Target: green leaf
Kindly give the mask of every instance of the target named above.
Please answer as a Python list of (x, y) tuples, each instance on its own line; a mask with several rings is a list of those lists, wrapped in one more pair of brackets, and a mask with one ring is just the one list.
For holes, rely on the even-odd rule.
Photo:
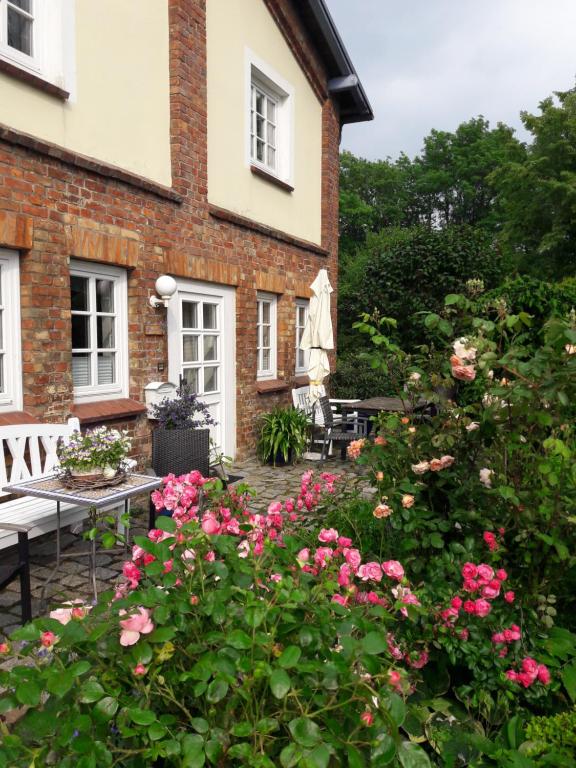
[(154, 525), (155, 528), (171, 533), (175, 532), (177, 527), (176, 522), (173, 518), (165, 515), (159, 515), (156, 519)]
[(111, 719), (116, 713), (120, 704), (117, 699), (110, 696), (100, 699), (93, 710), (105, 720)]
[(75, 682), (75, 677), (69, 670), (65, 671), (61, 670), (56, 670), (48, 676), (46, 683), (46, 687), (49, 692), (59, 697), (64, 696), (73, 686)]
[(161, 739), (165, 736), (167, 732), (167, 728), (163, 725), (155, 721), (148, 729), (148, 736), (151, 741), (157, 741)]
[(248, 634), (242, 630), (237, 629), (232, 631), (227, 637), (226, 640), (227, 644), (236, 649), (240, 650), (244, 650), (249, 649), (252, 645), (252, 641)]
[(367, 634), (362, 640), (362, 648), (364, 652), (370, 655), (376, 655), (385, 652), (388, 647), (385, 635), (379, 632), (374, 631)]
[(289, 729), (295, 741), (304, 747), (313, 748), (320, 740), (320, 727), (312, 720), (305, 717), (299, 717), (289, 722)]
[(98, 682), (89, 680), (82, 685), (80, 692), (80, 702), (85, 703), (92, 703), (97, 701), (102, 698), (105, 694), (104, 688)]
[(154, 643), (164, 643), (170, 640), (175, 636), (176, 632), (175, 628), (169, 627), (161, 627), (156, 629), (147, 636), (148, 641)]
[(388, 693), (387, 697), (383, 700), (382, 704), (386, 708), (395, 724), (399, 726), (403, 723), (406, 715), (406, 707), (402, 698), (394, 693)]
[(231, 734), (238, 737), (242, 738), (247, 737), (251, 735), (253, 730), (252, 724), (246, 721), (239, 723), (235, 724), (231, 729)]
[(380, 733), (377, 738), (377, 742), (373, 748), (371, 754), (370, 765), (378, 767), (389, 764), (394, 758), (396, 754), (396, 749), (395, 742), (389, 734), (385, 733)]
[(574, 702), (576, 701), (576, 662), (573, 662), (562, 670), (562, 681), (571, 700)]
[(41, 689), (34, 681), (24, 681), (16, 686), (16, 697), (21, 704), (35, 707), (39, 704), (41, 696)]
[(199, 734), (204, 734), (208, 732), (209, 728), (209, 724), (205, 719), (201, 718), (192, 718), (190, 722), (193, 729)]
[(102, 534), (101, 540), (103, 549), (111, 549), (115, 546), (116, 542), (116, 535), (112, 533), (108, 532)]
[(212, 703), (217, 703), (225, 697), (229, 688), (229, 684), (224, 680), (217, 678), (211, 682), (207, 689), (206, 696), (207, 700)]
[(87, 661), (78, 661), (71, 665), (68, 669), (69, 672), (76, 677), (83, 675), (91, 669), (91, 664)]
[(264, 610), (262, 608), (255, 606), (250, 606), (245, 609), (244, 614), (244, 619), (247, 624), (252, 628), (257, 628), (262, 622), (264, 620), (265, 614)]
[(135, 724), (147, 726), (150, 725), (156, 721), (156, 714), (151, 710), (133, 708), (128, 711), (128, 713), (131, 719)]
[(347, 749), (348, 763), (348, 768), (365, 768), (366, 764), (364, 759), (360, 751), (354, 746), (350, 745)]
[(296, 646), (291, 645), (287, 647), (283, 652), (279, 658), (278, 661), (279, 666), (285, 669), (289, 669), (297, 666), (301, 656), (301, 649)]
[(223, 748), (222, 744), (216, 739), (211, 739), (205, 743), (205, 750), (206, 756), (210, 762), (214, 765), (218, 763), (220, 759), (222, 754)]
[(305, 764), (306, 768), (328, 768), (330, 760), (331, 753), (328, 747), (323, 742), (306, 755)]
[(13, 632), (9, 638), (13, 641), (25, 641), (32, 642), (40, 639), (41, 631), (35, 624), (28, 624), (23, 627)]
[(291, 680), (285, 669), (275, 669), (270, 676), (270, 687), (273, 694), (277, 699), (283, 699), (289, 691), (291, 687)]
[(298, 765), (303, 754), (301, 750), (297, 745), (292, 743), (285, 747), (280, 754), (280, 763), (283, 768), (294, 768), (294, 766)]
[(456, 294), (449, 294), (445, 297), (444, 302), (445, 306), (449, 306), (451, 305), (458, 304), (460, 301), (462, 297), (460, 295)]
[(439, 533), (435, 532), (430, 535), (429, 540), (432, 547), (439, 549), (443, 549), (444, 543), (442, 536)]
[(424, 750), (419, 745), (415, 743), (405, 741), (401, 743), (398, 752), (398, 757), (402, 768), (431, 768), (431, 764), (428, 756)]

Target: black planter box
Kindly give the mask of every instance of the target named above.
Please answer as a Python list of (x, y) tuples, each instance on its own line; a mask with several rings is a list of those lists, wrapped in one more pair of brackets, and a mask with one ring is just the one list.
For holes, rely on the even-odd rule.
[(210, 433), (209, 429), (187, 429), (173, 430), (158, 428), (152, 432), (152, 467), (158, 476), (163, 477), (171, 473), (177, 476), (196, 470), (205, 477), (209, 477), (209, 439)]

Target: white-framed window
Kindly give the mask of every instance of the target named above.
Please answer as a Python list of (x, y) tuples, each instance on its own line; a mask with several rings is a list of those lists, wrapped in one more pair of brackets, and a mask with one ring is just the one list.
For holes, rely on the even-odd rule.
[(0, 248), (0, 411), (19, 410), (22, 406), (22, 375), (21, 352), (20, 308), (19, 253)]
[(247, 69), (246, 73), (247, 161), (249, 165), (255, 166), (277, 177), (288, 184), (293, 185), (293, 122), (294, 92), (292, 86), (264, 62), (256, 57), (251, 51), (246, 52)]
[(128, 343), (127, 320), (127, 274), (125, 270), (115, 267), (71, 261), (70, 276), (72, 344), (72, 374), (74, 390), (74, 397), (77, 402), (109, 399), (128, 396)]
[(296, 350), (296, 361), (295, 370), (296, 374), (306, 374), (308, 370), (309, 350), (304, 350), (300, 349), (300, 344), (308, 317), (309, 311), (309, 300), (297, 299), (296, 304), (296, 332), (295, 336)]
[(275, 379), (277, 375), (277, 297), (272, 294), (258, 292), (257, 297), (257, 380)]
[(10, 63), (34, 74), (60, 87), (70, 89), (71, 72), (74, 52), (74, 4), (67, 0), (0, 0), (0, 57)]

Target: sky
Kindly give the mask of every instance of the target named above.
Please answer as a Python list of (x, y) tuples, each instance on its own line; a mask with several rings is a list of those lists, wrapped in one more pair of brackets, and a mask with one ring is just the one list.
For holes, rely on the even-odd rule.
[(517, 136), (524, 141), (529, 137), (521, 125), (520, 110), (537, 113), (539, 102), (556, 91), (573, 88), (576, 76), (576, 0), (326, 0), (328, 6), (366, 91), (375, 113), (374, 122), (344, 126), (342, 148), (369, 159), (397, 158), (402, 151), (412, 157), (420, 152), (424, 138), (433, 129), (453, 131), (461, 123), (482, 114), (494, 127), (499, 121), (517, 129)]

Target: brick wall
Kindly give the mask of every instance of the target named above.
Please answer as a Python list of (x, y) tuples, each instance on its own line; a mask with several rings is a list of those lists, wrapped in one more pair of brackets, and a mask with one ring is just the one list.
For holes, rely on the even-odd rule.
[[(150, 308), (147, 299), (160, 272), (236, 286), (237, 314), (237, 443), (239, 456), (254, 451), (257, 420), (254, 416), (290, 399), (290, 392), (259, 394), (256, 383), (256, 290), (267, 289), (278, 293), (278, 377), (291, 386), (294, 375), (295, 296), (303, 296), (320, 267), (326, 267), (336, 289), (337, 271), (338, 155), (340, 127), (335, 108), (325, 93), (326, 75), (288, 0), (265, 0), (276, 18), (281, 13), (283, 33), (302, 57), (303, 65), (323, 104), (323, 166), (322, 249), (308, 245), (210, 208), (207, 197), (206, 75), (205, 0), (170, 0), (172, 153), (173, 191), (165, 190), (121, 172), (115, 173), (91, 160), (58, 151), (10, 131), (0, 131), (0, 245), (20, 250), (24, 409), (40, 420), (63, 420), (74, 410), (72, 395), (69, 261), (71, 257), (114, 264), (128, 269), (130, 398), (142, 402), (144, 385), (160, 377), (157, 364), (167, 365), (166, 312)], [(133, 432), (137, 455), (144, 463), (149, 453), (149, 425), (143, 415), (118, 422)]]

